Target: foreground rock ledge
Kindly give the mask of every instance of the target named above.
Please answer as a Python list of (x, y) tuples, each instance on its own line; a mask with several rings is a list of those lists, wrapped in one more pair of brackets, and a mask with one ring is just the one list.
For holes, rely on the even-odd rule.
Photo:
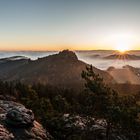
[(50, 140), (51, 138), (51, 137), (43, 128), (39, 123), (34, 120), (34, 115), (32, 111), (28, 109), (26, 109), (23, 105), (12, 101), (8, 101), (0, 100), (0, 140)]

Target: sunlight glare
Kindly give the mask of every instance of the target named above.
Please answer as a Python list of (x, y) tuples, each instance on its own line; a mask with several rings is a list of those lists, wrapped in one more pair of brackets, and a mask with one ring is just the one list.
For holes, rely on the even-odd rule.
[(123, 42), (119, 43), (118, 43), (115, 48), (115, 49), (121, 53), (125, 53), (125, 52), (130, 50), (129, 45), (126, 43), (121, 43)]

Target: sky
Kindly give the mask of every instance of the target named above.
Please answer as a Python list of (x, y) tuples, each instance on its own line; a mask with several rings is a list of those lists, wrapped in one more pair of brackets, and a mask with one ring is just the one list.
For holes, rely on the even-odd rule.
[(125, 49), (140, 49), (140, 0), (0, 0), (0, 50), (58, 50), (67, 49), (78, 50), (111, 49), (119, 49), (123, 47)]

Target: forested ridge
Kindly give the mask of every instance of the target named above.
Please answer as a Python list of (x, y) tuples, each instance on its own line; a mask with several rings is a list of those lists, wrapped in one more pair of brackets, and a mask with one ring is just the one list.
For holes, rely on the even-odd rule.
[[(15, 100), (24, 104), (27, 108), (32, 109), (35, 114), (36, 119), (50, 132), (54, 139), (75, 139), (79, 140), (84, 139), (90, 139), (95, 137), (97, 140), (103, 138), (108, 140), (114, 137), (119, 136), (123, 139), (127, 139), (136, 140), (140, 139), (139, 128), (140, 130), (139, 113), (140, 109), (139, 104), (139, 100), (140, 98), (138, 94), (126, 96), (118, 96), (120, 94), (110, 88), (104, 83), (102, 78), (98, 75), (93, 72), (92, 66), (89, 66), (83, 71), (81, 75), (85, 82), (85, 88), (82, 92), (78, 92), (72, 89), (50, 86), (52, 85), (44, 85), (39, 83), (31, 85), (25, 84), (18, 82), (0, 82), (0, 90), (1, 98), (8, 100)], [(102, 137), (102, 133), (89, 130), (95, 125), (95, 123), (99, 120), (106, 123), (104, 125), (105, 131)], [(84, 124), (84, 128), (79, 128), (75, 125), (72, 125), (76, 120), (77, 124), (79, 120)], [(67, 123), (66, 118), (72, 126), (66, 127)], [(85, 133), (81, 133), (82, 130)]]

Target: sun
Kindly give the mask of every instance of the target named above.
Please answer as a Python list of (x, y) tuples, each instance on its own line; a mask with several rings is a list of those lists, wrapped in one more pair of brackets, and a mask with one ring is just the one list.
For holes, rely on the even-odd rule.
[(115, 48), (116, 50), (123, 54), (124, 53), (130, 50), (128, 43), (127, 45), (123, 43), (120, 44), (118, 44)]
[(128, 51), (130, 49), (126, 48), (117, 48), (117, 49), (120, 53), (124, 53)]

